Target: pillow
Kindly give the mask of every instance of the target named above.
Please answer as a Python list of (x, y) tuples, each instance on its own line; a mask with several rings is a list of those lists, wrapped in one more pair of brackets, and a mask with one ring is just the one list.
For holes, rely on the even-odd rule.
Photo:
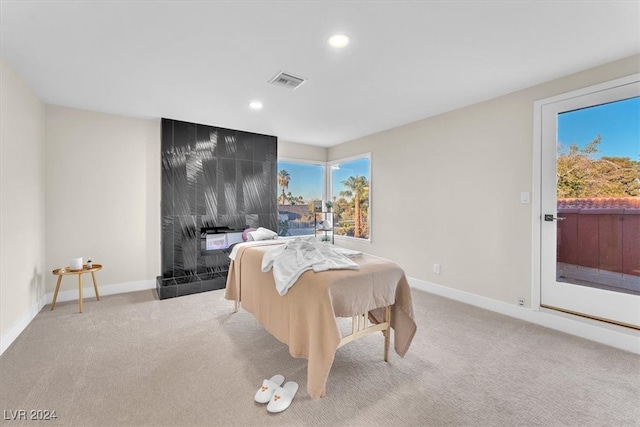
[(261, 227), (260, 226), (257, 230), (253, 231), (247, 233), (247, 241), (270, 240), (277, 238), (277, 233), (271, 230)]
[(248, 233), (251, 232), (258, 230), (255, 228), (248, 228), (243, 231), (242, 236), (243, 241), (245, 241), (245, 243), (248, 239)]

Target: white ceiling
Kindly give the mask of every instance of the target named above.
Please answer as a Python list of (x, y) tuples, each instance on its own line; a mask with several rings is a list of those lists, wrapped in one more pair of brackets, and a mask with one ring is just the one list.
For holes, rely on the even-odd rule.
[[(626, 1), (322, 1), (1, 1), (0, 17), (0, 53), (46, 103), (138, 117), (164, 117), (273, 135), (287, 141), (329, 146), (491, 98), (640, 52), (640, 1)], [(280, 70), (309, 78), (307, 82), (294, 91), (266, 83)], [(352, 43), (340, 52), (328, 46), (325, 40), (334, 32), (348, 33)], [(259, 112), (248, 109), (249, 101), (259, 99), (265, 107)]]

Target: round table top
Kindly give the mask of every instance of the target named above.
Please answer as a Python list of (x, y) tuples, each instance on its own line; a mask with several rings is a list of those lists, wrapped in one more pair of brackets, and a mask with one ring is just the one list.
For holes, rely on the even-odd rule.
[(91, 269), (87, 268), (87, 264), (83, 265), (83, 269), (79, 270), (71, 270), (69, 266), (64, 267), (53, 270), (52, 274), (57, 275), (82, 274), (100, 270), (103, 266), (100, 264), (96, 264), (94, 263)]

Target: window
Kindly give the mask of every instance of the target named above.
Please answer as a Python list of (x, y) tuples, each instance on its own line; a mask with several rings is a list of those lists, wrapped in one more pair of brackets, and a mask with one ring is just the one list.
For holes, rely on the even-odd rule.
[(640, 119), (640, 96), (583, 106), (561, 112), (557, 115), (556, 168), (556, 205), (558, 214), (564, 221), (557, 223), (556, 260), (556, 281), (600, 288), (604, 286), (610, 291), (640, 294), (640, 215), (627, 215), (640, 207)]
[(292, 161), (278, 160), (277, 186), (278, 190), (277, 203), (279, 215), (278, 228), (278, 235), (285, 236), (314, 235), (314, 222), (313, 205), (316, 200), (323, 200), (324, 190), (324, 163), (309, 163), (298, 161)]
[(371, 177), (370, 160), (370, 153), (356, 157), (334, 161), (330, 163), (330, 178), (331, 200), (333, 204), (335, 232), (336, 236), (345, 236), (353, 238), (370, 240), (370, 210), (371, 206), (370, 195), (370, 181)]

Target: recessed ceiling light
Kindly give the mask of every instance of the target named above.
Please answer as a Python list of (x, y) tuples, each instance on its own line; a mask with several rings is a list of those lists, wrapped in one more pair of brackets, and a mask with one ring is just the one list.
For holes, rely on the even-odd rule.
[(348, 36), (345, 34), (335, 34), (328, 38), (328, 43), (331, 47), (338, 48), (343, 48), (348, 45), (350, 40)]
[(260, 101), (252, 101), (251, 103), (250, 101), (249, 107), (254, 110), (258, 110), (262, 109), (263, 105)]

